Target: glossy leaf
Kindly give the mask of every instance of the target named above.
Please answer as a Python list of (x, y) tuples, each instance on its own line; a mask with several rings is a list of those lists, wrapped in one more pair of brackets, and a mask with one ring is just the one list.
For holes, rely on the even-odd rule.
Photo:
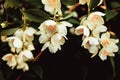
[(6, 0), (6, 2), (5, 2), (7, 5), (7, 7), (11, 7), (11, 8), (15, 7), (16, 8), (20, 6), (20, 4), (19, 0)]
[(1, 35), (11, 35), (19, 28), (10, 28), (12, 29), (3, 30), (1, 31)]
[(115, 62), (113, 57), (109, 57), (110, 59), (111, 64), (113, 69), (113, 74), (112, 78), (114, 79), (116, 73), (115, 68)]
[(112, 9), (113, 8), (120, 8), (120, 3), (116, 2), (111, 2)]
[(34, 64), (34, 66), (33, 64), (31, 68), (32, 70), (35, 74), (37, 76), (41, 79), (43, 78), (43, 71), (40, 65), (38, 64)]
[(40, 10), (36, 9), (28, 9), (30, 10), (22, 11), (23, 13), (29, 20), (41, 23), (42, 22), (45, 20), (50, 19), (50, 16), (46, 13)]
[(101, 0), (90, 0), (89, 8), (92, 9), (96, 7), (97, 7), (97, 6), (100, 1)]
[(78, 20), (75, 18), (71, 18), (67, 21), (73, 24), (79, 25), (80, 24), (79, 20)]
[(119, 14), (118, 13), (118, 12), (111, 10), (107, 10), (105, 11), (106, 15), (106, 21), (108, 21), (112, 19)]
[(62, 3), (66, 5), (73, 5), (79, 2), (79, 0), (61, 0)]
[(29, 6), (33, 8), (42, 8), (43, 7), (43, 3), (42, 5), (41, 0), (24, 0), (25, 3)]

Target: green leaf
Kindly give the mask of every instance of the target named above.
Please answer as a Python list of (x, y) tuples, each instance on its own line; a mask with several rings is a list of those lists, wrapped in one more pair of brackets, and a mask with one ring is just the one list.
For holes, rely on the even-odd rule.
[(22, 11), (23, 13), (27, 18), (28, 19), (32, 21), (39, 22), (40, 23), (44, 21), (45, 20), (50, 19), (50, 16), (46, 13), (40, 10), (36, 9), (28, 9), (30, 10)]
[(12, 8), (8, 8), (7, 10), (6, 8), (6, 12), (9, 17), (13, 18), (13, 20), (15, 20), (20, 21), (22, 16), (19, 10), (16, 9), (16, 10)]
[(79, 2), (79, 0), (61, 0), (62, 3), (66, 5), (73, 5)]
[(67, 21), (73, 24), (79, 25), (80, 23), (78, 19), (74, 18), (71, 18)]
[(120, 3), (116, 2), (111, 2), (112, 9), (113, 8), (119, 8), (120, 7)]
[(119, 47), (118, 53), (120, 56), (120, 42), (117, 43), (118, 49)]
[(33, 8), (42, 8), (43, 7), (43, 3), (42, 5), (41, 0), (24, 0), (25, 3)]
[(115, 75), (116, 75), (115, 66), (115, 62), (113, 57), (109, 57), (110, 59), (111, 64), (113, 69), (113, 74), (112, 78), (114, 79)]
[(96, 8), (94, 7), (98, 7), (97, 6), (100, 1), (101, 0), (90, 0), (90, 3), (88, 7), (91, 9)]
[(19, 28), (12, 28), (10, 29), (2, 30), (0, 34), (3, 35), (11, 35)]
[(112, 19), (119, 14), (118, 13), (118, 12), (111, 10), (107, 10), (105, 11), (106, 15), (106, 21), (108, 21)]
[(0, 80), (5, 80), (3, 77), (1, 70), (0, 71)]
[(6, 0), (6, 2), (5, 2), (7, 5), (7, 7), (11, 7), (11, 8), (15, 7), (16, 8), (20, 6), (20, 4), (19, 0)]
[(35, 74), (37, 76), (41, 79), (43, 79), (43, 71), (40, 65), (39, 64), (35, 64), (31, 66), (31, 69)]

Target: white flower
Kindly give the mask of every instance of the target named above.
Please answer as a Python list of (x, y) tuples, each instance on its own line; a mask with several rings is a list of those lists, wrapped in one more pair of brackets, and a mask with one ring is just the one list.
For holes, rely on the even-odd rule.
[(83, 35), (88, 37), (90, 34), (90, 33), (89, 29), (85, 26), (81, 25), (82, 26), (78, 26), (75, 30), (75, 34), (78, 35), (84, 34)]
[(23, 62), (19, 63), (18, 62), (17, 69), (23, 69), (23, 71), (28, 71), (29, 69), (29, 67), (27, 63)]
[(17, 30), (14, 34), (14, 35), (25, 42), (25, 41), (29, 41), (29, 42), (34, 40), (34, 34), (37, 32), (34, 28), (30, 27), (26, 27), (26, 29), (24, 30), (21, 28)]
[(65, 39), (67, 39), (66, 34), (67, 36), (67, 27), (72, 27), (72, 24), (69, 23), (65, 21), (57, 22), (56, 22), (52, 20), (46, 20), (46, 21), (42, 23), (39, 27), (40, 31), (39, 30), (40, 34), (39, 41), (40, 43), (44, 43), (43, 47), (42, 47), (41, 51), (44, 51), (47, 47), (51, 53), (56, 53), (56, 51), (61, 50), (61, 44), (62, 46), (65, 42)]
[(61, 21), (61, 22), (57, 24), (57, 29), (59, 34), (60, 33), (64, 35), (67, 35), (67, 27), (71, 27), (74, 26), (70, 23), (66, 21)]
[(46, 11), (52, 13), (50, 14), (54, 14), (54, 12), (57, 13), (58, 11), (58, 14), (62, 14), (61, 9), (61, 5), (60, 0), (41, 0), (42, 2), (45, 6), (45, 8), (44, 8)]
[(90, 2), (90, 0), (79, 0), (79, 3), (83, 5), (87, 3), (88, 6)]
[(18, 56), (18, 62), (24, 62), (22, 61), (26, 62), (24, 61), (29, 61), (33, 59), (34, 59), (32, 52), (29, 50), (24, 50), (20, 52)]
[(91, 56), (93, 57), (98, 53), (99, 45), (98, 39), (97, 39), (93, 37), (86, 37), (83, 41), (82, 46), (84, 46), (84, 48), (88, 49), (90, 53), (94, 54)]
[(17, 53), (22, 49), (23, 43), (19, 38), (15, 37), (11, 36), (13, 37), (9, 37), (6, 39), (9, 43), (10, 48), (11, 47), (12, 52), (15, 52), (16, 50)]
[[(88, 7), (90, 3), (90, 0), (79, 0), (79, 4), (82, 4), (83, 5), (87, 3)], [(100, 0), (97, 6), (100, 6), (98, 5), (102, 4), (103, 0)]]
[(24, 42), (24, 47), (28, 50), (35, 50), (35, 48), (32, 42)]
[(43, 51), (48, 47), (50, 52), (52, 53), (56, 53), (56, 51), (61, 50), (61, 44), (62, 46), (65, 42), (64, 36), (58, 33), (54, 35), (51, 39), (51, 41), (46, 42), (43, 46), (41, 50), (42, 51)]
[(120, 41), (117, 39), (110, 38), (110, 34), (111, 33), (107, 32), (105, 33), (104, 33), (101, 35), (101, 39), (100, 40), (103, 47), (109, 46), (110, 45), (114, 45)]
[(15, 55), (14, 55), (10, 53), (7, 54), (2, 57), (2, 60), (7, 61), (7, 65), (10, 67), (12, 67), (12, 70), (17, 64), (17, 63)]
[[(40, 33), (41, 35), (43, 34), (44, 36), (42, 36), (43, 37), (45, 36), (47, 38), (48, 37), (48, 38), (52, 36), (57, 32), (57, 23), (54, 21), (53, 20), (47, 20), (41, 24), (38, 28), (40, 29)], [(46, 34), (44, 35), (44, 34)], [(46, 36), (45, 35), (46, 35)]]
[(99, 53), (99, 57), (103, 60), (106, 60), (107, 58), (107, 56), (113, 56), (114, 58), (114, 52), (118, 52), (118, 46), (116, 44), (120, 41), (118, 39), (114, 39), (110, 38), (110, 33), (109, 32), (105, 32), (107, 33), (104, 33), (101, 35), (101, 39), (100, 40), (103, 47)]
[(22, 40), (23, 40), (23, 36), (24, 30), (21, 28), (17, 30), (14, 34), (15, 36)]
[(26, 41), (24, 40), (29, 41), (33, 41), (34, 39), (34, 35), (36, 32), (36, 30), (34, 28), (30, 27), (29, 27), (24, 31), (23, 36), (23, 41)]
[(105, 24), (104, 23), (104, 19), (101, 17), (105, 15), (104, 13), (100, 12), (94, 12), (90, 14), (87, 18), (87, 24), (89, 28), (89, 29), (93, 30), (96, 26), (101, 25)]
[(106, 47), (104, 48), (102, 48), (99, 53), (99, 57), (100, 57), (102, 61), (103, 59), (103, 61), (107, 59), (107, 56), (113, 56), (114, 58), (115, 54), (109, 49), (111, 48)]
[(103, 25), (100, 25), (96, 26), (96, 27), (92, 32), (93, 36), (97, 38), (100, 38), (100, 33), (103, 32), (107, 31), (107, 27)]

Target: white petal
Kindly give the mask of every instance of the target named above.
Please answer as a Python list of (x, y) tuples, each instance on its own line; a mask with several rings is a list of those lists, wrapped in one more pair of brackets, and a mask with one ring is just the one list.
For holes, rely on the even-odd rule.
[(67, 35), (67, 28), (65, 26), (59, 25), (57, 27), (58, 33), (60, 33), (64, 35)]
[(17, 64), (16, 59), (14, 55), (10, 53), (5, 55), (2, 57), (2, 60), (7, 61), (7, 65), (10, 67), (12, 67), (12, 70)]
[(22, 28), (20, 29), (18, 29), (14, 34), (15, 36), (22, 40), (23, 36), (23, 32), (24, 32)]
[(109, 32), (105, 32), (107, 33), (103, 33), (101, 36), (101, 39), (109, 39), (110, 37), (110, 36)]
[(57, 23), (53, 20), (47, 20), (44, 22), (46, 26), (52, 25), (56, 25)]
[(79, 0), (79, 4), (85, 5), (84, 4), (88, 1), (84, 0)]
[(17, 69), (23, 69), (23, 71), (28, 71), (29, 69), (29, 67), (27, 63), (23, 62), (22, 62), (17, 65)]
[(105, 50), (103, 49), (102, 48), (100, 52), (99, 53), (99, 58), (100, 56), (101, 60), (103, 60), (103, 61), (107, 59), (107, 55), (104, 55), (103, 51)]
[(23, 59), (23, 61), (28, 61), (34, 59), (32, 52), (29, 50), (23, 50), (25, 51), (21, 51), (19, 55), (19, 58)]
[(100, 31), (98, 32), (103, 32), (107, 31), (107, 27), (103, 25), (99, 25), (95, 27), (97, 28), (96, 29)]
[(91, 57), (95, 57), (93, 56), (97, 55), (98, 51), (98, 47), (96, 46), (92, 46), (89, 48), (89, 52), (93, 54)]
[(88, 28), (85, 26), (78, 26), (75, 30), (75, 34), (78, 35), (82, 34), (86, 36), (89, 36), (90, 33)]
[(65, 42), (65, 40), (61, 34), (56, 34), (51, 38), (51, 42), (54, 46), (57, 45), (63, 45)]
[(99, 25), (104, 24), (104, 19), (100, 16), (104, 16), (105, 14), (101, 12), (94, 12), (90, 14), (87, 19), (89, 23), (90, 22), (93, 24)]
[(98, 45), (99, 43), (97, 39), (98, 38), (90, 37), (89, 36), (89, 41), (91, 45)]
[(45, 34), (41, 34), (39, 38), (39, 41), (40, 43), (44, 43), (48, 41), (49, 39), (49, 37)]
[(20, 39), (16, 38), (15, 39), (13, 43), (14, 47), (18, 48), (22, 48), (23, 43)]
[(41, 50), (42, 51), (44, 51), (48, 46), (49, 48), (50, 43), (51, 42), (46, 42), (43, 46)]
[(58, 50), (62, 50), (61, 49), (60, 45), (53, 46), (55, 45), (50, 44), (48, 48), (50, 49), (48, 50), (52, 53), (56, 53)]
[(18, 48), (22, 48), (23, 43), (19, 38), (15, 37), (8, 37), (6, 40), (9, 42), (9, 46), (12, 47)]
[(103, 2), (103, 0), (100, 0), (99, 4), (97, 6), (101, 5)]
[(62, 24), (62, 25), (67, 27), (71, 27), (74, 26), (70, 23), (66, 21), (59, 22)]

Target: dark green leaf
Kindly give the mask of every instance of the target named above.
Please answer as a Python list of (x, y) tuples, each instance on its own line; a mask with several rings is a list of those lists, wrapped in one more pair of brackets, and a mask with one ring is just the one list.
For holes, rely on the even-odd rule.
[(111, 10), (107, 10), (105, 11), (106, 15), (106, 21), (110, 21), (108, 20), (115, 18), (113, 17), (117, 16), (118, 12)]
[(24, 0), (24, 2), (28, 5), (33, 8), (39, 8), (43, 7), (43, 3), (42, 5), (41, 0)]
[(79, 25), (80, 23), (78, 19), (74, 18), (71, 18), (67, 21), (73, 24)]
[(113, 74), (112, 78), (114, 79), (116, 73), (115, 68), (115, 62), (113, 57), (109, 57), (110, 59), (111, 64), (113, 69)]
[(1, 35), (11, 35), (19, 28), (14, 28), (10, 29), (4, 30), (1, 31)]
[(23, 13), (29, 20), (41, 23), (42, 22), (45, 20), (50, 19), (50, 16), (46, 13), (40, 10), (34, 9), (28, 9), (30, 10), (22, 11)]
[(112, 9), (113, 8), (119, 8), (120, 7), (120, 3), (116, 2), (111, 2)]
[(0, 71), (0, 80), (4, 80), (1, 70)]
[(32, 71), (37, 75), (35, 76), (37, 76), (41, 79), (43, 79), (43, 71), (40, 65), (39, 64), (35, 64), (31, 66)]
[(15, 7), (15, 8), (19, 7), (20, 3), (19, 0), (6, 0), (6, 2), (5, 2), (7, 5), (7, 7), (11, 7), (11, 8)]
[(6, 9), (6, 11), (7, 15), (13, 19), (13, 20), (17, 20), (20, 21), (22, 16), (19, 10), (16, 10), (12, 8), (10, 8)]
[(79, 2), (79, 0), (61, 0), (62, 3), (66, 5), (73, 5)]
[(118, 54), (120, 55), (120, 42), (119, 41), (117, 45), (119, 48)]
[(89, 8), (92, 9), (96, 7), (97, 7), (97, 6), (100, 1), (101, 0), (90, 0)]

